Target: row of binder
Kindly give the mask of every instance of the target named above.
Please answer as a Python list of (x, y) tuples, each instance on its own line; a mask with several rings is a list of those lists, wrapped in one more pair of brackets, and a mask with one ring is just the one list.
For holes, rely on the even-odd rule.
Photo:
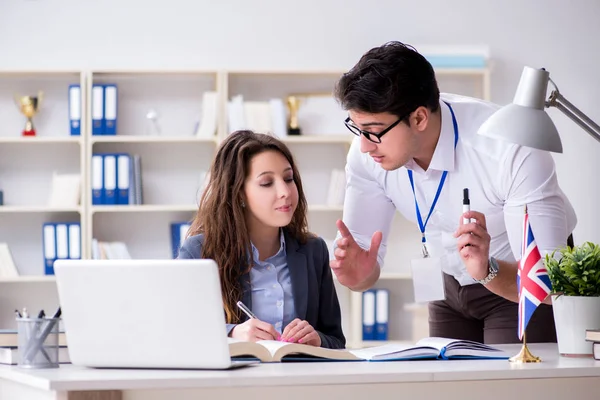
[(113, 205), (142, 204), (142, 191), (141, 160), (139, 155), (131, 155), (127, 153), (98, 153), (92, 155), (92, 205)]
[(388, 340), (389, 299), (389, 291), (386, 289), (373, 289), (363, 292), (362, 298), (362, 328), (363, 326), (362, 334), (363, 340)]
[(176, 222), (171, 224), (171, 242), (173, 258), (177, 258), (179, 254), (179, 250), (183, 244), (186, 238), (187, 233), (192, 225), (188, 222)]
[(93, 84), (92, 89), (92, 135), (116, 135), (117, 133), (118, 96), (117, 84)]
[(80, 223), (64, 223), (43, 223), (43, 241), (44, 271), (46, 275), (54, 275), (54, 262), (58, 259), (80, 259), (82, 250), (81, 241), (81, 228)]

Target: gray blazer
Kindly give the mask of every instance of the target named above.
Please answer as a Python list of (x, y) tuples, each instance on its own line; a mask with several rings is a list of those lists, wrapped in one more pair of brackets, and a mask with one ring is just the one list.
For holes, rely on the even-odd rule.
[[(284, 236), (286, 244), (287, 262), (290, 274), (295, 308), (298, 318), (305, 320), (315, 328), (321, 339), (322, 347), (338, 349), (345, 347), (345, 338), (342, 331), (341, 320), (341, 312), (329, 264), (329, 256), (327, 246), (322, 238), (310, 238), (304, 246), (300, 244), (284, 230)], [(179, 259), (194, 259), (201, 258), (201, 251), (204, 235), (196, 235), (186, 239), (179, 252)], [(250, 279), (249, 274), (244, 274), (241, 278), (243, 293), (241, 300), (252, 310)], [(227, 324), (228, 334), (233, 328), (235, 324)], [(244, 314), (243, 319), (248, 319)]]

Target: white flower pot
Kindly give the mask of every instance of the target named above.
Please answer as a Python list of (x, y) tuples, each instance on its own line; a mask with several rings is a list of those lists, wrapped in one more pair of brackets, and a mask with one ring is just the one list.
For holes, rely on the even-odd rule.
[(559, 353), (563, 355), (574, 356), (581, 356), (592, 355), (592, 343), (585, 340), (585, 334), (587, 329), (600, 329), (600, 297), (591, 297), (569, 296), (559, 295), (561, 296), (552, 296), (553, 311), (557, 335)]

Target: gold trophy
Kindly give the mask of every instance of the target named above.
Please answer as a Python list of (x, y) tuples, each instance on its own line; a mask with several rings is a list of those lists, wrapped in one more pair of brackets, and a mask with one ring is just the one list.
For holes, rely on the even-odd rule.
[(43, 96), (43, 92), (39, 91), (37, 96), (22, 96), (14, 95), (15, 102), (21, 113), (25, 115), (27, 119), (24, 129), (22, 133), (23, 136), (35, 136), (36, 134), (32, 119), (37, 113), (39, 109)]
[(289, 115), (287, 131), (288, 135), (301, 135), (301, 130), (298, 124), (298, 112), (300, 105), (300, 99), (296, 96), (288, 96), (286, 99), (287, 106), (289, 111)]

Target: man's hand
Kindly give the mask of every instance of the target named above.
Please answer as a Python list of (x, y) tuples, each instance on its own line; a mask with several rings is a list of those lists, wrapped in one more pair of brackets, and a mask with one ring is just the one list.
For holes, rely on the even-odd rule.
[(373, 234), (369, 250), (364, 250), (359, 246), (346, 226), (340, 219), (336, 223), (338, 229), (342, 236), (337, 242), (337, 247), (334, 252), (335, 259), (330, 261), (330, 266), (332, 270), (336, 275), (340, 283), (351, 289), (361, 286), (369, 277), (373, 275), (377, 266), (377, 255), (382, 239), (382, 234), (379, 230)]
[[(486, 224), (486, 220), (484, 214), (472, 210), (461, 215), (460, 226), (454, 234), (454, 238), (458, 238), (457, 243), (457, 247), (464, 264), (471, 277), (477, 280), (484, 279), (488, 274), (489, 268), (488, 264), (489, 260), (489, 251), (491, 238), (487, 231)], [(474, 219), (474, 222), (463, 224), (463, 218)]]

